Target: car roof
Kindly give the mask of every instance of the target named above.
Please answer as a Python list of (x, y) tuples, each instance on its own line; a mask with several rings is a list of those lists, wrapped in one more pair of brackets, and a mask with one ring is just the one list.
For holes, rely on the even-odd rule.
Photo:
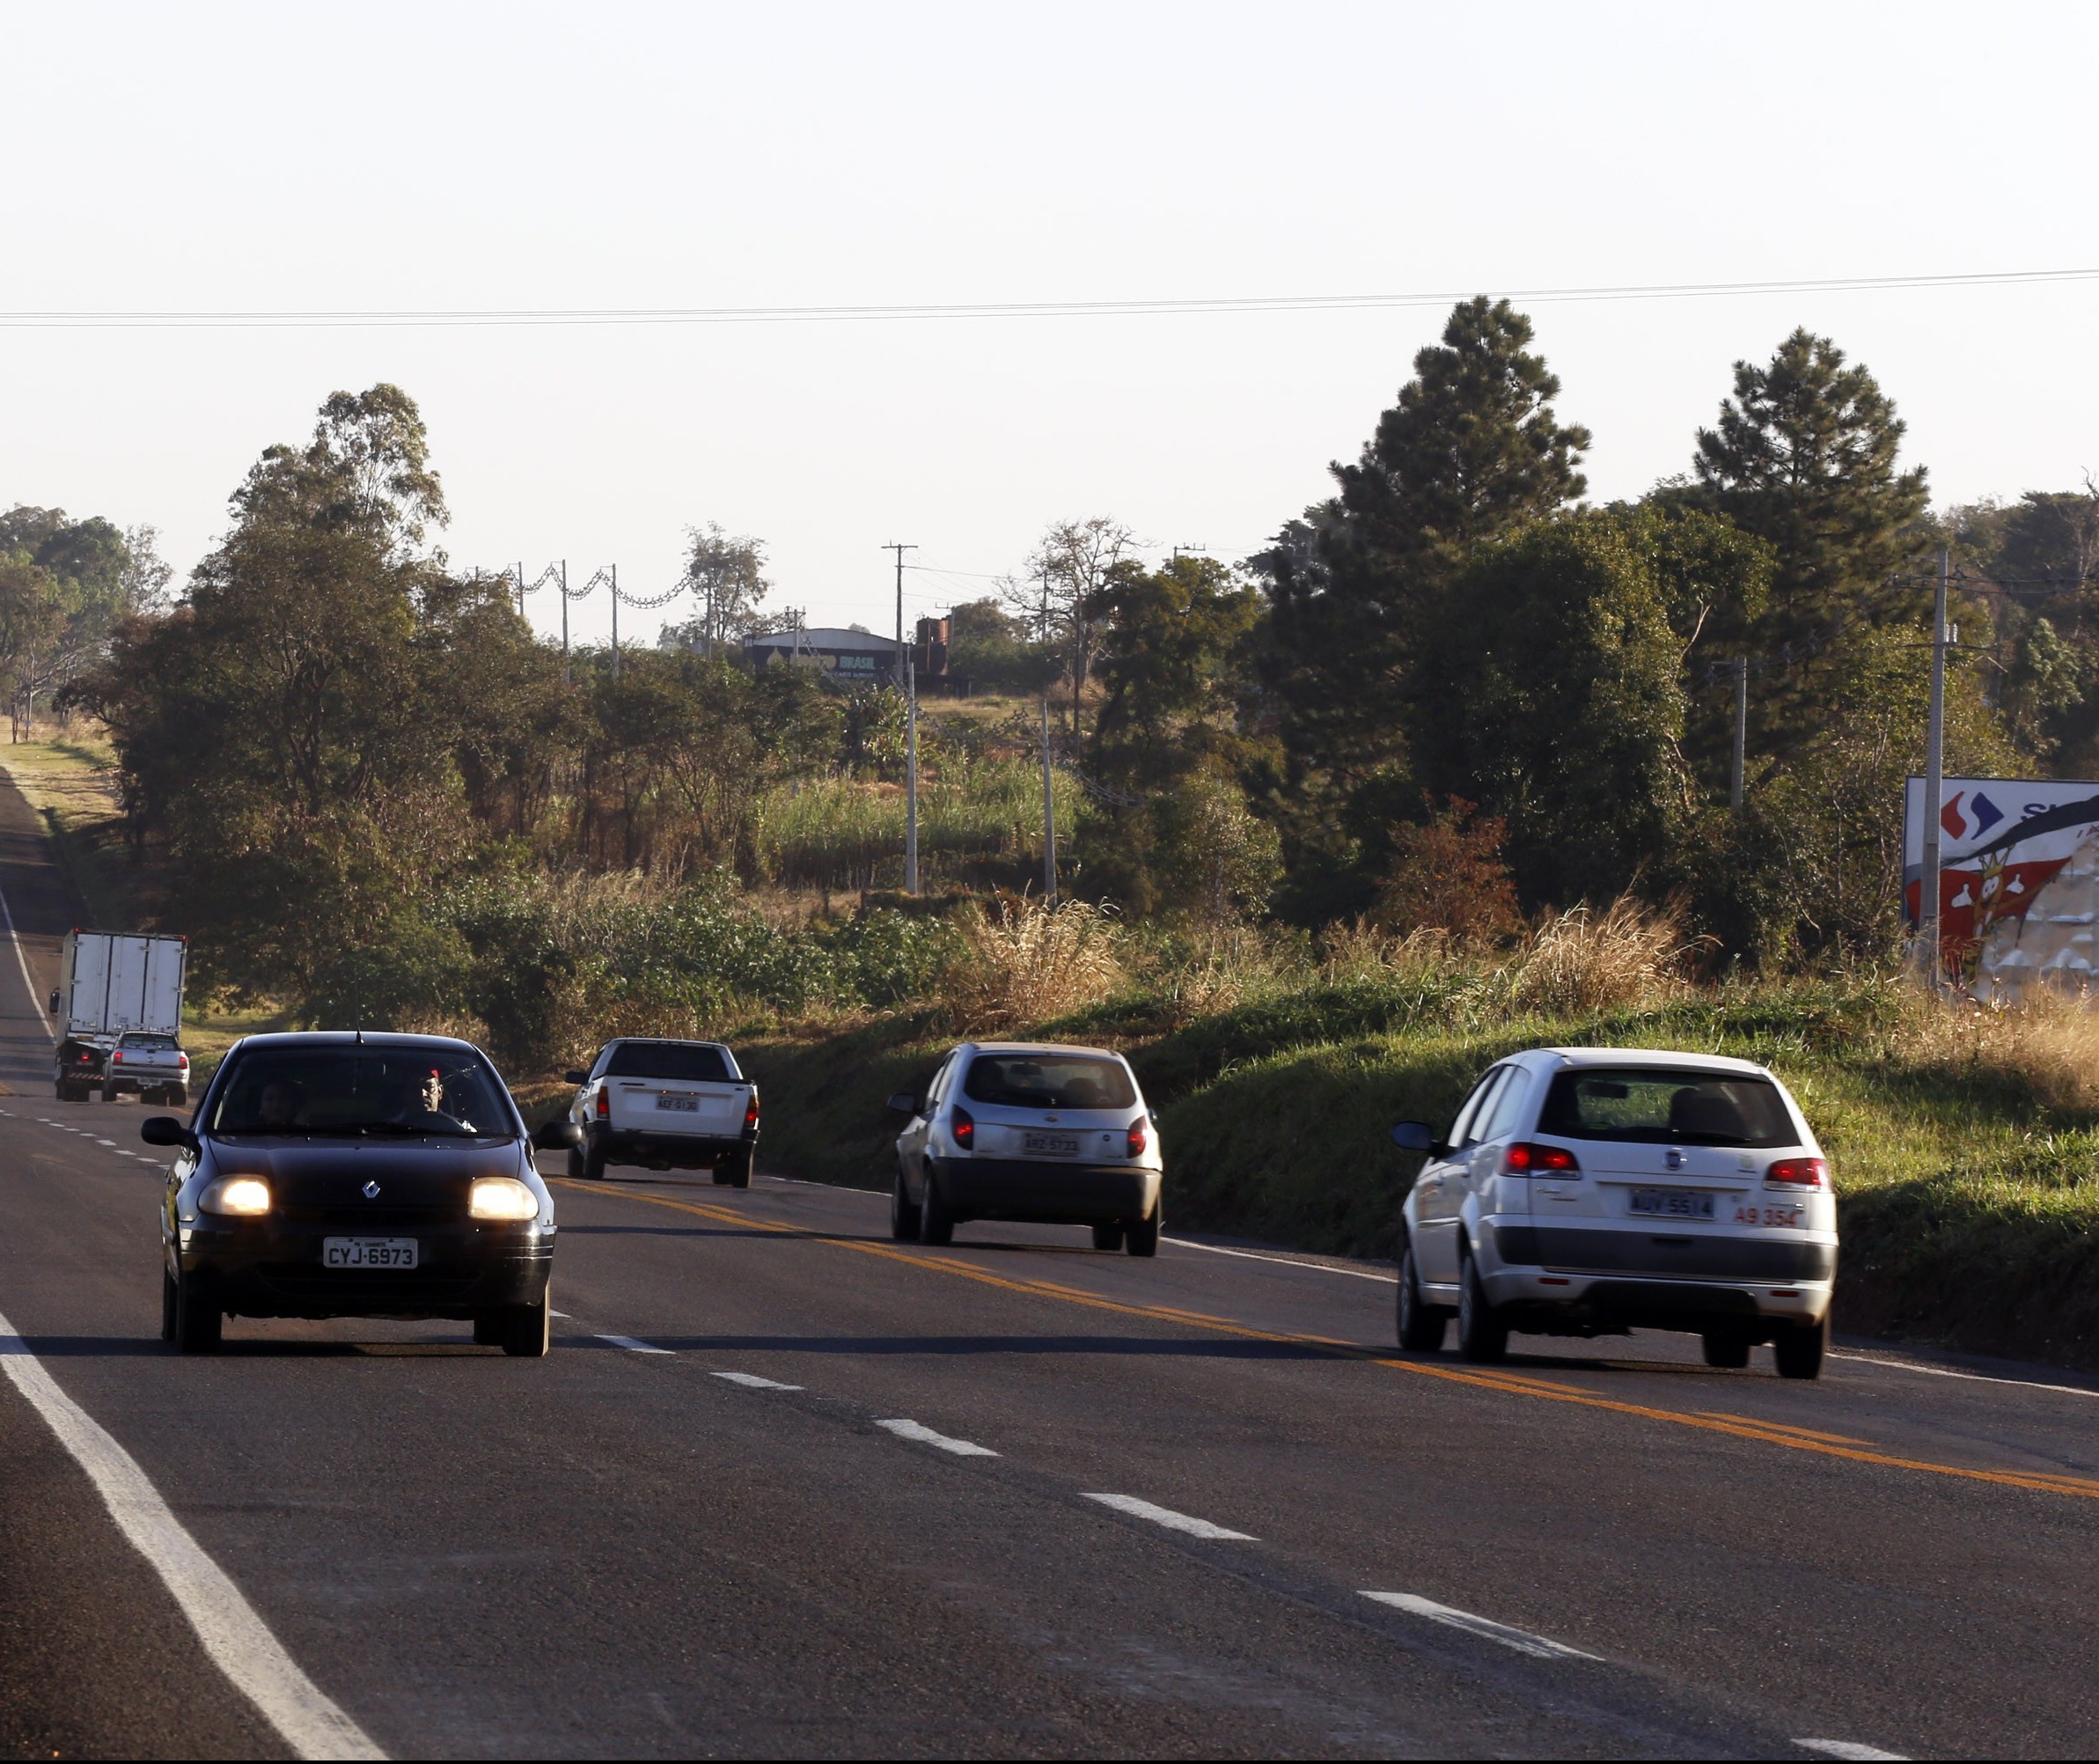
[(1529, 1051), (1557, 1058), (1567, 1065), (1578, 1067), (1635, 1063), (1656, 1068), (1728, 1071), (1747, 1076), (1769, 1077), (1768, 1069), (1755, 1062), (1721, 1055), (1633, 1047), (1555, 1047)]
[(458, 1038), (386, 1032), (330, 1031), (303, 1031), (257, 1033), (243, 1037), (237, 1045), (248, 1047), (284, 1047), (363, 1045), (382, 1047), (418, 1048), (440, 1048), (466, 1053), (479, 1053), (473, 1045)]
[(1011, 1041), (980, 1041), (963, 1045), (979, 1053), (1033, 1055), (1073, 1055), (1119, 1061), (1123, 1057), (1113, 1050), (1083, 1045)]
[(608, 1040), (600, 1050), (620, 1045), (630, 1044), (725, 1048), (727, 1044), (723, 1042), (694, 1039), (658, 1036), (619, 1036)]

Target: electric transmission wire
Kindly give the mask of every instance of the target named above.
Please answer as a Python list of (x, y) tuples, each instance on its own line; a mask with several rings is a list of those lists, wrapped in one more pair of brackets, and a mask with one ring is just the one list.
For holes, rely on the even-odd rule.
[[(681, 308), (659, 307), (195, 311), (22, 311), (0, 312), (0, 328), (211, 328), (432, 327), (810, 323), (1288, 312), (1441, 306), (1482, 291), (1363, 292), (1298, 295), (886, 305), (767, 305)], [(2006, 271), (1501, 290), (1498, 297), (1530, 304), (1669, 300), (1785, 294), (1880, 291), (2073, 283), (2099, 279), (2099, 268)]]

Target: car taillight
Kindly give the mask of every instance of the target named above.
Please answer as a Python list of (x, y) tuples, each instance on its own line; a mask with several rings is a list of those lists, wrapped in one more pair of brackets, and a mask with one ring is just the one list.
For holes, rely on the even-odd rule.
[(189, 1062), (186, 1053), (178, 1053), (177, 1062), (180, 1069), (186, 1069), (189, 1067)]
[(950, 1134), (956, 1144), (965, 1150), (972, 1149), (975, 1124), (972, 1116), (963, 1108), (957, 1106), (952, 1111), (950, 1124)]
[(744, 1130), (746, 1136), (756, 1135), (759, 1127), (760, 1116), (759, 1093), (753, 1085), (747, 1103), (744, 1124)]
[(596, 1114), (601, 1120), (609, 1117), (609, 1097), (605, 1091), (600, 1090), (596, 1099)]
[(1145, 1121), (1141, 1117), (1129, 1125), (1127, 1137), (1128, 1156), (1134, 1158), (1141, 1155), (1147, 1150), (1148, 1141)]
[(1522, 1175), (1553, 1173), (1580, 1175), (1580, 1165), (1573, 1153), (1565, 1148), (1519, 1141), (1508, 1146), (1504, 1153), (1502, 1167), (1504, 1173)]
[(1828, 1165), (1821, 1158), (1780, 1159), (1769, 1165), (1765, 1173), (1765, 1183), (1811, 1188), (1825, 1188), (1828, 1185)]
[(113, 1063), (121, 1063), (123, 1059), (122, 1051), (119, 1049), (114, 1051), (112, 1055)]

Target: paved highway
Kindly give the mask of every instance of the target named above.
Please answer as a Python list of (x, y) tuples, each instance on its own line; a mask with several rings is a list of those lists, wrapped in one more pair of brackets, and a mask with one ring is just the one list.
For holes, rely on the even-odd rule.
[[(163, 1165), (136, 1138), (137, 1104), (55, 1105), (39, 1002), (70, 909), (17, 796), (0, 785), (0, 878), (22, 950), (0, 956), (0, 1746), (18, 1754), (519, 1756), (753, 1754), (2089, 1756), (2094, 1742), (2099, 1385), (2043, 1370), (1970, 1369), (1853, 1342), (1815, 1385), (1705, 1369), (1669, 1337), (1519, 1354), (1494, 1370), (1393, 1351), (1386, 1270), (1169, 1240), (1154, 1263), (1080, 1250), (1078, 1232), (966, 1225), (952, 1251), (889, 1243), (884, 1196), (763, 1178), (745, 1194), (675, 1178), (557, 1184), (556, 1348), (543, 1363), (473, 1347), (466, 1325), (231, 1323), (220, 1357), (178, 1358), (158, 1343), (154, 1210)], [(128, 1464), (166, 1545), (149, 1562), (97, 1489)], [(206, 1646), (180, 1599), (217, 1572), (247, 1628)], [(333, 1743), (272, 1700), (273, 1658), (340, 1722)]]

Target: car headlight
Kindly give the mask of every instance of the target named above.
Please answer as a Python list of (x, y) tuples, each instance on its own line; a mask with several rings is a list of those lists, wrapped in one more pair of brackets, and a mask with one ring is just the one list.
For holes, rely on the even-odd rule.
[(537, 1218), (539, 1201), (532, 1189), (521, 1180), (508, 1177), (483, 1177), (473, 1180), (470, 1197), (470, 1216), (477, 1220), (522, 1221)]
[(271, 1190), (266, 1181), (254, 1176), (239, 1175), (221, 1178), (209, 1184), (202, 1194), (197, 1203), (201, 1210), (210, 1213), (253, 1217), (268, 1213), (272, 1204)]

